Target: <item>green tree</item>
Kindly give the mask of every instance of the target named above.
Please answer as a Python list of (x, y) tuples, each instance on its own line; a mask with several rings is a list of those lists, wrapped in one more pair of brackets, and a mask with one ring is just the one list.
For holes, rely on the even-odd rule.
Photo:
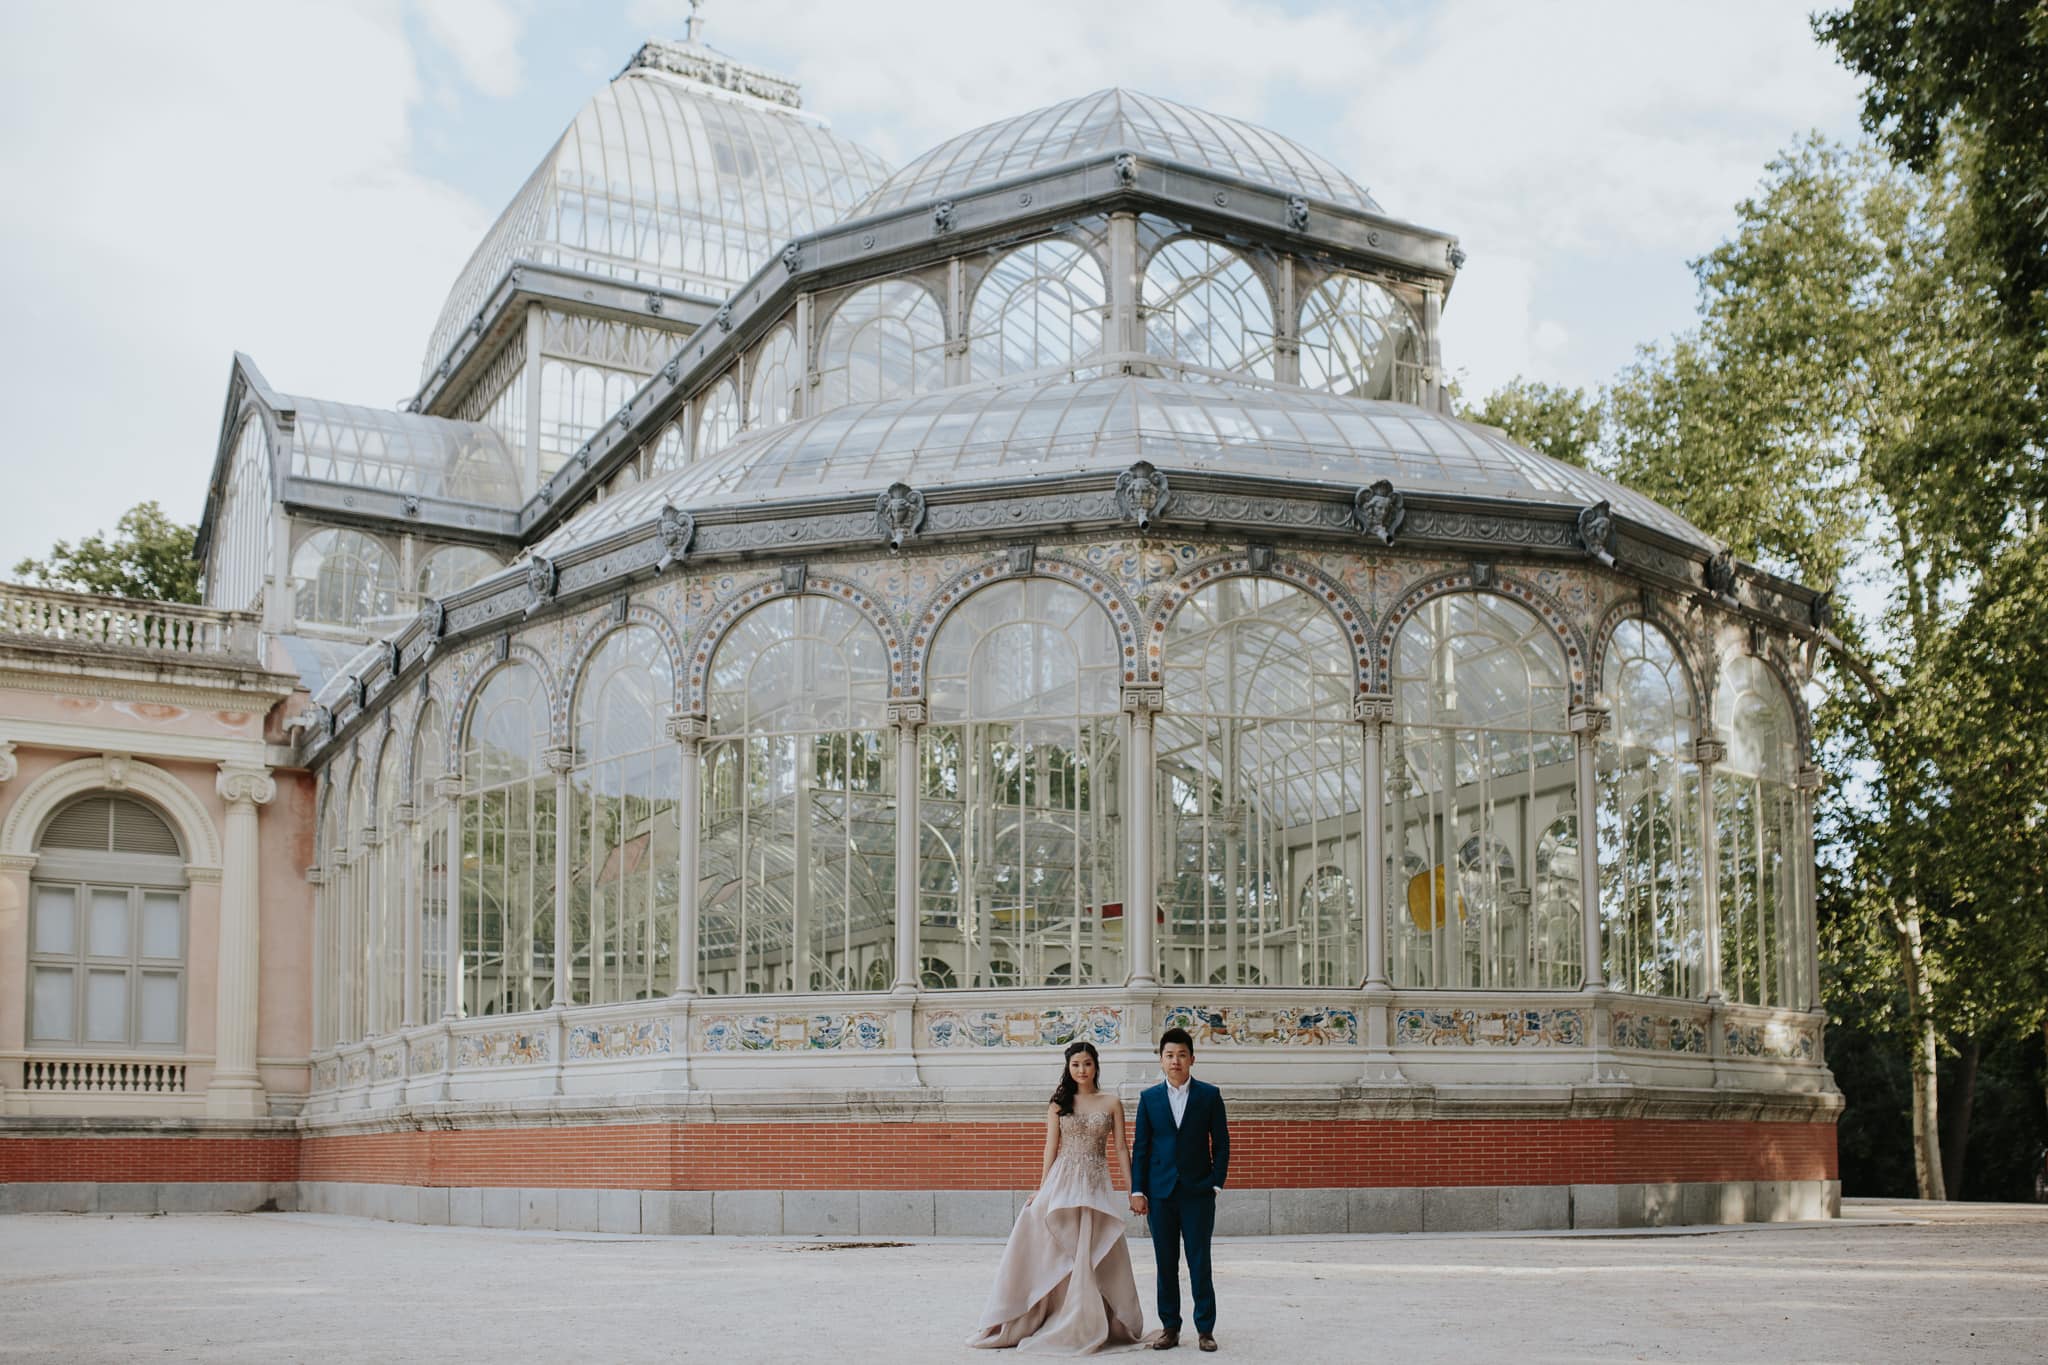
[(1479, 407), (1465, 412), (1466, 417), (1499, 428), (1520, 443), (1552, 458), (1581, 467), (1589, 465), (1601, 435), (1600, 394), (1516, 378), (1489, 395)]
[(178, 603), (199, 603), (199, 565), (195, 558), (196, 528), (172, 521), (155, 501), (142, 502), (122, 515), (111, 538), (95, 533), (75, 545), (59, 540), (45, 559), (24, 558), (15, 565), (14, 573), (29, 583), (72, 591)]

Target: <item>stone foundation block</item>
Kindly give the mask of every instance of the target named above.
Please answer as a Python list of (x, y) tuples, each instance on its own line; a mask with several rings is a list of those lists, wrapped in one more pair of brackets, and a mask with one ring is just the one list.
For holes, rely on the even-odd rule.
[(860, 1232), (859, 1194), (853, 1191), (790, 1190), (783, 1194), (782, 1232), (788, 1235), (854, 1236)]
[(640, 1229), (644, 1234), (708, 1236), (713, 1230), (713, 1195), (707, 1191), (676, 1191), (650, 1190), (640, 1192)]
[(1661, 1227), (1678, 1225), (1683, 1222), (1683, 1186), (1676, 1182), (1644, 1183), (1640, 1188), (1642, 1192), (1642, 1217), (1639, 1226)]
[(935, 1196), (935, 1231), (939, 1236), (977, 1236), (1006, 1237), (1015, 1223), (1009, 1192), (1001, 1191), (938, 1191)]
[(555, 1191), (556, 1213), (555, 1227), (560, 1231), (599, 1232), (599, 1203), (597, 1190), (588, 1188), (562, 1188)]
[(453, 1226), (474, 1227), (484, 1226), (484, 1190), (474, 1187), (455, 1187), (448, 1191), (449, 1224)]
[(482, 1191), (481, 1226), (497, 1228), (518, 1228), (522, 1223), (522, 1190), (510, 1187), (484, 1187)]
[(712, 1231), (719, 1235), (780, 1235), (783, 1230), (783, 1191), (717, 1191), (712, 1194)]
[(863, 1236), (932, 1235), (935, 1227), (935, 1201), (932, 1191), (860, 1191), (858, 1198), (858, 1227)]
[(1502, 1186), (1499, 1193), (1498, 1227), (1502, 1230), (1516, 1231), (1561, 1228), (1570, 1226), (1570, 1187), (1558, 1186)]
[(446, 1187), (423, 1187), (418, 1190), (417, 1202), (419, 1222), (425, 1225), (444, 1226), (450, 1224), (452, 1210), (451, 1191)]
[(1274, 1235), (1315, 1235), (1347, 1232), (1349, 1223), (1348, 1202), (1344, 1191), (1316, 1189), (1275, 1189), (1270, 1192), (1270, 1232)]
[(1425, 1223), (1424, 1190), (1415, 1187), (1352, 1189), (1347, 1192), (1347, 1230), (1352, 1233), (1402, 1233), (1423, 1231)]
[(1498, 1231), (1500, 1211), (1500, 1192), (1498, 1187), (1446, 1188), (1432, 1187), (1424, 1190), (1424, 1230), (1431, 1232), (1468, 1231)]
[(1619, 1188), (1606, 1185), (1575, 1185), (1570, 1187), (1571, 1225), (1576, 1228), (1609, 1229), (1621, 1227)]
[(597, 1190), (597, 1231), (605, 1233), (640, 1233), (642, 1229), (643, 1192), (635, 1190), (608, 1190)]

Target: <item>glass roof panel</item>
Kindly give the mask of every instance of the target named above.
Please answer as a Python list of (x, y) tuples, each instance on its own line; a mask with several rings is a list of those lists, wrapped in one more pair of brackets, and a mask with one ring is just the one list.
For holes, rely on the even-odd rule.
[(1123, 89), (1106, 89), (965, 132), (928, 151), (894, 174), (856, 208), (852, 216), (894, 211), (1014, 176), (1120, 150), (1201, 167), (1353, 209), (1383, 212), (1367, 191), (1326, 159), (1282, 136), (1241, 120), (1196, 110), (1176, 102)]
[(519, 507), (521, 500), (518, 460), (497, 430), (487, 425), (302, 397), (281, 397), (281, 406), (296, 408), (290, 471), (292, 476), (501, 507)]

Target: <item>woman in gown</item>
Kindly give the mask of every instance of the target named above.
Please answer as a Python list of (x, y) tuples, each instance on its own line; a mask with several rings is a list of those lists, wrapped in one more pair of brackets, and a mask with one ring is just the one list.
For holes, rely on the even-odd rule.
[(1008, 1241), (976, 1333), (969, 1344), (978, 1347), (1017, 1347), (1054, 1354), (1084, 1354), (1139, 1342), (1143, 1328), (1142, 1312), (1125, 1238), (1128, 1197), (1119, 1195), (1111, 1182), (1112, 1162), (1119, 1184), (1129, 1188), (1128, 1152), (1121, 1101), (1098, 1090), (1099, 1058), (1092, 1044), (1077, 1041), (1066, 1049), (1063, 1077), (1049, 1104), (1040, 1186), (1019, 1216)]

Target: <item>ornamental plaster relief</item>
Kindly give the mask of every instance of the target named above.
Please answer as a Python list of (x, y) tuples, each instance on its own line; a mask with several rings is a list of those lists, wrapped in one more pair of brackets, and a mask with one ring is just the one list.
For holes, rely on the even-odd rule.
[(1709, 1040), (1709, 1022), (1706, 1017), (1687, 1013), (1646, 1012), (1627, 1010), (1615, 1010), (1610, 1013), (1614, 1048), (1685, 1055), (1707, 1055)]
[(1186, 1028), (1198, 1049), (1204, 1045), (1355, 1046), (1360, 1042), (1360, 1017), (1355, 1007), (1274, 1003), (1255, 1005), (1174, 1004), (1165, 1008), (1160, 1019), (1159, 1029)]
[(704, 1053), (732, 1053), (838, 1051), (873, 1051), (892, 1047), (891, 1015), (878, 1011), (815, 1013), (766, 1013), (707, 1015), (696, 1020), (697, 1046)]
[(923, 1017), (923, 1044), (935, 1049), (1061, 1046), (1082, 1040), (1103, 1048), (1117, 1043), (1121, 1038), (1122, 1009), (1109, 1005), (1081, 1006), (1062, 1005), (1036, 1009), (1026, 1008), (934, 1009)]
[(1527, 1047), (1548, 1046), (1581, 1047), (1588, 1045), (1587, 1012), (1579, 1008), (1480, 1009), (1411, 1007), (1397, 1010), (1393, 1039), (1398, 1046), (1442, 1047), (1447, 1046)]

